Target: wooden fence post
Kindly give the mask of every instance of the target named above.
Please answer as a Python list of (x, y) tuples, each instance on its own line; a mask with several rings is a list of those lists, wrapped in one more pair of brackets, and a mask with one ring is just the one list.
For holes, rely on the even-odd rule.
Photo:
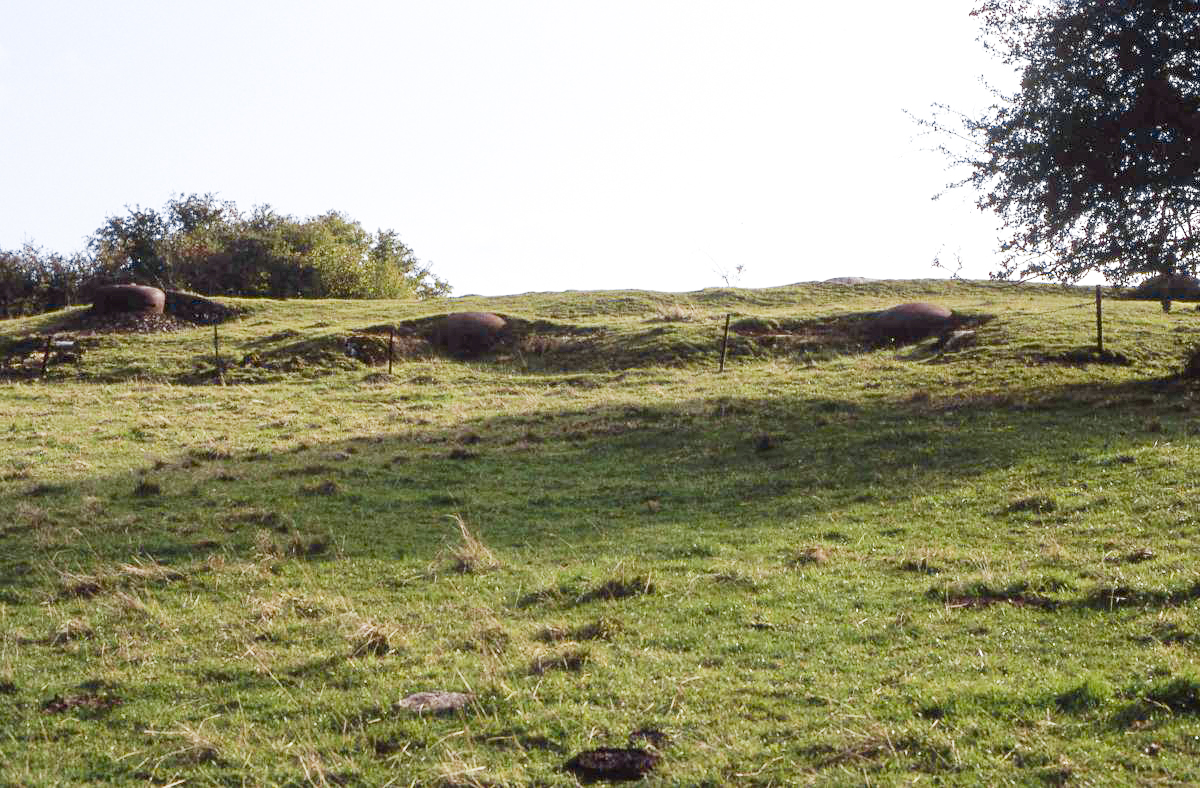
[(219, 350), (218, 326), (214, 322), (213, 329), (213, 339), (214, 359), (218, 382), (222, 385), (226, 384), (223, 377), (223, 366)]
[(51, 351), (53, 335), (49, 335), (46, 340), (41, 367), (41, 377), (43, 378), (46, 376), (49, 356)]
[(719, 373), (723, 373), (726, 358), (728, 337), (730, 322), (730, 313), (727, 313), (725, 321), (723, 339), (721, 347), (721, 352), (719, 368)]
[(1096, 314), (1096, 327), (1097, 349), (1098, 353), (1103, 354), (1104, 350), (1103, 343), (1102, 314), (1102, 291), (1100, 285), (1096, 285), (1095, 292)]
[(394, 326), (389, 326), (388, 365), (388, 375), (392, 375), (394, 348)]

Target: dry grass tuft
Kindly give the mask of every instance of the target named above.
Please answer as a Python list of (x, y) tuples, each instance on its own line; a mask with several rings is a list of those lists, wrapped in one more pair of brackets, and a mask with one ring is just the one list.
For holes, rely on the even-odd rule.
[(624, 629), (620, 621), (607, 617), (603, 617), (576, 627), (547, 626), (540, 630), (534, 637), (538, 640), (549, 643), (573, 641), (578, 642), (592, 640), (611, 640)]
[(461, 644), (461, 648), (492, 657), (497, 657), (507, 649), (511, 641), (511, 636), (491, 611), (486, 609), (475, 609), (470, 612), (470, 618), (477, 622), (469, 637)]
[(293, 527), (294, 523), (291, 518), (276, 511), (255, 507), (248, 507), (234, 510), (225, 515), (224, 520), (227, 527), (235, 529), (238, 525), (249, 524), (271, 529), (281, 532), (287, 532)]
[(461, 540), (459, 544), (449, 549), (448, 554), (453, 570), (461, 574), (467, 574), (493, 570), (499, 568), (500, 563), (493, 553), (470, 530), (465, 521), (459, 514), (447, 515), (458, 527)]
[(306, 785), (328, 787), (358, 783), (356, 771), (349, 761), (340, 755), (334, 756), (339, 762), (339, 769), (331, 768), (327, 761), (331, 756), (323, 754), (314, 749), (305, 749), (295, 756), (304, 774)]
[(286, 591), (267, 599), (256, 600), (253, 605), (255, 616), (259, 621), (264, 622), (272, 620), (281, 615), (293, 614), (302, 618), (313, 619), (329, 615), (329, 609), (319, 601), (290, 592)]
[(497, 783), (484, 779), (485, 766), (477, 765), (458, 752), (447, 749), (444, 753), (439, 766), (438, 784), (451, 788), (489, 788)]
[(113, 601), (118, 609), (142, 615), (149, 615), (149, 609), (146, 604), (140, 597), (135, 594), (124, 591), (118, 591), (113, 596)]
[(649, 318), (648, 322), (689, 322), (694, 321), (697, 317), (697, 312), (695, 308), (679, 304), (660, 304), (656, 308), (654, 317)]
[(199, 730), (203, 724), (194, 727), (183, 722), (178, 730), (166, 731), (146, 730), (145, 733), (152, 736), (161, 736), (177, 740), (180, 746), (160, 758), (159, 763), (169, 760), (191, 764), (216, 763), (220, 758), (219, 749), (217, 743)]
[(48, 638), (49, 644), (61, 646), (71, 642), (94, 637), (94, 631), (88, 623), (78, 619), (68, 619), (58, 626)]
[(60, 596), (67, 597), (91, 598), (102, 592), (104, 588), (104, 579), (98, 575), (80, 574), (68, 572), (61, 572), (59, 578)]
[(280, 546), (271, 532), (261, 528), (255, 535), (254, 546), (253, 550), (257, 560), (271, 561), (280, 559), (282, 556), (282, 551)]
[(115, 587), (135, 587), (154, 582), (169, 582), (180, 579), (184, 576), (181, 572), (152, 560), (123, 564), (116, 567), (102, 568), (91, 574), (60, 571), (58, 579), (59, 595), (65, 597), (90, 598)]
[(139, 561), (134, 563), (124, 564), (119, 567), (119, 574), (129, 580), (143, 583), (148, 582), (168, 582), (180, 579), (184, 577), (183, 573), (154, 561), (145, 562)]
[(342, 491), (340, 486), (335, 480), (326, 480), (302, 487), (300, 491), (302, 495), (317, 496), (333, 496), (338, 494)]
[(717, 585), (741, 589), (753, 592), (760, 591), (764, 586), (764, 579), (760, 573), (745, 571), (730, 567), (707, 576), (713, 583)]
[(830, 554), (822, 547), (816, 546), (801, 549), (790, 559), (789, 563), (794, 566), (823, 565), (827, 563), (830, 559)]
[(539, 655), (532, 660), (529, 667), (529, 674), (534, 675), (542, 675), (551, 670), (560, 670), (574, 672), (581, 670), (591, 659), (591, 653), (584, 649), (565, 649), (560, 651)]
[(7, 530), (30, 529), (37, 529), (53, 525), (53, 520), (45, 509), (25, 502), (18, 503), (12, 516), (12, 523)]
[(389, 633), (379, 626), (371, 622), (363, 622), (351, 636), (352, 648), (351, 657), (376, 656), (384, 656), (392, 651), (389, 636), (395, 633)]

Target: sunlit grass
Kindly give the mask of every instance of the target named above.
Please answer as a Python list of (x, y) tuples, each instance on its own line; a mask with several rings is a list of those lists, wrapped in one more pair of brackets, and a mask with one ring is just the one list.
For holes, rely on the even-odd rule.
[[(574, 784), (563, 763), (584, 748), (629, 746), (633, 732), (662, 732), (662, 761), (650, 778), (664, 784), (1197, 782), (1196, 604), (1197, 389), (1173, 377), (1200, 324), (1194, 313), (1134, 302), (1106, 302), (1108, 346), (1133, 358), (1132, 366), (1063, 364), (1057, 358), (1095, 338), (1084, 291), (931, 282), (685, 294), (573, 293), (436, 303), (245, 302), (250, 314), (220, 329), (229, 358), (291, 347), (301, 355), (291, 369), (234, 368), (225, 386), (186, 381), (210, 364), (211, 332), (96, 338), (80, 360), (0, 387), (0, 783)], [(976, 345), (945, 357), (911, 348), (831, 352), (739, 335), (724, 375), (715, 373), (725, 312), (784, 326), (921, 298), (997, 318), (980, 327)], [(329, 350), (355, 329), (469, 307), (602, 330), (466, 363), (429, 356), (396, 360), (392, 375)], [(472, 702), (451, 714), (414, 713), (398, 702), (417, 691), (467, 692)], [(0, 341), (36, 330), (40, 319), (0, 322)]]

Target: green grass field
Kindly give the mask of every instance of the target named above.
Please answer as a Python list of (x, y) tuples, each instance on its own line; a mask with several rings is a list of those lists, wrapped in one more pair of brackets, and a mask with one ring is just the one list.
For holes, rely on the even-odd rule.
[[(1200, 330), (1200, 313), (1179, 304), (1167, 315), (1156, 302), (1105, 301), (1105, 344), (1131, 364), (1066, 363), (1095, 342), (1095, 312), (1088, 289), (936, 281), (691, 292), (578, 292), (421, 302), (241, 301), (242, 317), (219, 327), (225, 386), (214, 383), (213, 329), (77, 336), (77, 358), (52, 354), (43, 377), (41, 346), (72, 312), (0, 322), (0, 551), (0, 785), (573, 785), (563, 763), (583, 749), (628, 746), (635, 731), (662, 732), (650, 785), (910, 784), (1183, 784), (1200, 782), (1200, 634), (1198, 386), (1177, 375)], [(926, 299), (981, 318), (975, 345), (943, 355), (921, 346), (864, 350), (818, 331), (838, 318)], [(456, 362), (402, 336), (391, 376), (385, 372), (386, 330), (466, 308), (501, 312), (523, 328), (519, 341), (486, 359)], [(470, 705), (451, 714), (415, 714), (398, 702), (427, 689), (471, 693)], [(724, 374), (716, 373), (726, 313), (735, 324)]]

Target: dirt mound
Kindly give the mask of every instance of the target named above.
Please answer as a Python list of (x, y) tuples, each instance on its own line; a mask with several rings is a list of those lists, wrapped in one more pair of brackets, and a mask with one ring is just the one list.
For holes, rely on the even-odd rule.
[(209, 325), (222, 323), (241, 315), (243, 310), (191, 293), (169, 289), (165, 294), (165, 313), (194, 325)]
[(854, 276), (843, 276), (831, 278), (824, 281), (827, 284), (856, 285), (874, 283), (882, 280), (873, 278)]
[(168, 314), (127, 312), (105, 313), (90, 309), (78, 313), (51, 328), (47, 333), (59, 334), (65, 332), (82, 336), (87, 336), (103, 333), (128, 333), (147, 334), (169, 332), (194, 325)]
[(867, 326), (868, 337), (875, 342), (882, 344), (909, 344), (952, 329), (953, 313), (947, 307), (925, 302), (914, 302), (895, 306), (880, 313), (871, 320)]
[(994, 319), (993, 315), (956, 313), (935, 306), (936, 316), (925, 322), (921, 317), (922, 309), (913, 321), (909, 321), (906, 314), (896, 315), (895, 308), (881, 312), (852, 313), (811, 319), (781, 318), (774, 319), (744, 318), (731, 324), (731, 330), (761, 346), (777, 347), (795, 352), (839, 354), (865, 352), (884, 347), (906, 344), (933, 336), (944, 342), (956, 331), (975, 328)]
[[(160, 312), (148, 311), (113, 311), (100, 295), (92, 308), (71, 314), (61, 321), (48, 325), (42, 332), (52, 334), (68, 333), (84, 336), (106, 333), (128, 333), (147, 334), (169, 332), (201, 325), (219, 324), (242, 315), (245, 311), (204, 297), (180, 291), (159, 291), (153, 288), (139, 288), (139, 290), (152, 290), (163, 295), (163, 308)], [(101, 291), (114, 287), (127, 288), (136, 286), (112, 286)], [(95, 304), (106, 303), (99, 310)]]
[(463, 358), (478, 356), (489, 351), (502, 341), (507, 324), (503, 318), (493, 313), (477, 312), (450, 313), (435, 323), (429, 338), (432, 343), (453, 356)]
[(1186, 274), (1161, 274), (1145, 281), (1138, 285), (1130, 296), (1134, 299), (1147, 300), (1162, 300), (1166, 299), (1191, 301), (1200, 300), (1200, 279)]
[[(353, 332), (364, 347), (361, 357), (373, 364), (387, 359), (386, 349), (389, 332), (394, 339), (396, 359), (428, 356), (439, 351), (456, 358), (499, 357), (510, 355), (540, 356), (579, 352), (590, 347), (589, 339), (603, 333), (603, 329), (555, 323), (543, 320), (533, 321), (508, 315), (487, 313), (453, 313), (409, 320), (394, 324), (375, 325)], [(469, 326), (452, 340), (447, 339), (449, 318), (472, 316)], [(488, 336), (474, 336), (476, 315), (481, 316), (482, 329)], [(365, 337), (382, 338), (382, 344), (365, 342)], [(495, 317), (501, 324), (490, 319)]]

